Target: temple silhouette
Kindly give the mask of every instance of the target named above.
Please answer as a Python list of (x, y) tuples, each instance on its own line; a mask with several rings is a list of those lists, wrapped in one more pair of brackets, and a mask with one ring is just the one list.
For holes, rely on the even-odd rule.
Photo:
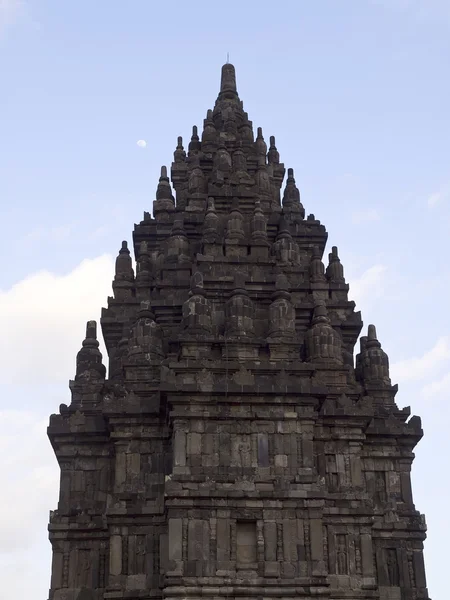
[(220, 91), (213, 109), (208, 110), (200, 133), (195, 126), (186, 150), (179, 137), (170, 173), (163, 165), (152, 209), (133, 230), (135, 273), (127, 242), (123, 242), (116, 261), (113, 292), (101, 314), (101, 327), (108, 354), (108, 378), (99, 348), (96, 322), (90, 320), (77, 358), (75, 379), (70, 382), (71, 402), (50, 417), (48, 434), (61, 469), (60, 499), (50, 518), (49, 531), (53, 554), (50, 600), (235, 600), (343, 599), (428, 600), (423, 555), (427, 524), (413, 502), (410, 475), (414, 448), (423, 435), (420, 418), (394, 403), (398, 387), (391, 383), (388, 360), (373, 325), (369, 325), (354, 362), (354, 350), (363, 324), (349, 293), (337, 247), (333, 246), (325, 266), (322, 260), (327, 240), (327, 230), (313, 214), (306, 216), (292, 168), (285, 170), (273, 136), (267, 145), (260, 127), (256, 134), (238, 95), (234, 66), (222, 66)]

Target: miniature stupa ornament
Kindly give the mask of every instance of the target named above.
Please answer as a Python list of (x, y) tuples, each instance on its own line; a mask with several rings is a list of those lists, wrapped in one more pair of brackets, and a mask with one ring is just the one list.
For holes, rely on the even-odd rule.
[(178, 136), (176, 149), (174, 153), (174, 161), (177, 163), (181, 163), (185, 161), (186, 157), (186, 153), (183, 146), (183, 140), (181, 136)]
[(329, 264), (326, 271), (327, 278), (331, 281), (335, 283), (345, 283), (344, 270), (338, 254), (338, 249), (336, 246), (332, 246), (332, 251), (329, 255)]
[(118, 255), (116, 259), (115, 268), (115, 281), (134, 281), (134, 274), (132, 266), (132, 262), (129, 249), (127, 241), (123, 241)]
[(86, 336), (82, 343), (82, 349), (77, 353), (76, 370), (76, 374), (75, 381), (88, 378), (104, 379), (106, 373), (106, 369), (102, 362), (102, 355), (99, 349), (99, 343), (97, 339), (97, 322), (92, 320), (87, 322), (86, 329)]
[(198, 135), (198, 129), (196, 125), (194, 125), (192, 129), (192, 133), (191, 140), (188, 147), (189, 156), (197, 154), (200, 150), (201, 148), (201, 144), (200, 139)]
[(230, 298), (227, 303), (227, 315), (226, 328), (228, 336), (239, 337), (252, 336), (254, 333), (254, 306), (252, 301), (246, 288), (246, 277), (244, 272), (237, 270), (234, 275), (233, 289)]
[(284, 273), (279, 273), (276, 278), (275, 285), (275, 291), (272, 295), (272, 301), (269, 308), (269, 338), (278, 338), (287, 339), (292, 338), (295, 334), (295, 310), (291, 301), (290, 287), (288, 279)]
[(280, 156), (275, 143), (275, 136), (270, 136), (270, 145), (268, 153), (268, 160), (269, 164), (274, 164), (278, 165), (280, 161)]
[(372, 384), (378, 383), (378, 384), (390, 386), (391, 382), (389, 374), (389, 360), (387, 355), (382, 349), (381, 344), (377, 338), (377, 333), (374, 325), (369, 325), (367, 339), (365, 342), (361, 357), (362, 361), (362, 373), (364, 382)]
[(212, 330), (211, 309), (211, 305), (209, 301), (206, 297), (206, 293), (204, 289), (204, 282), (202, 273), (196, 270), (192, 276), (190, 282), (190, 290), (188, 299), (184, 302), (182, 311), (184, 326), (187, 331), (191, 334), (196, 334), (201, 335), (210, 334)]
[(267, 146), (264, 139), (262, 129), (261, 127), (258, 127), (257, 132), (257, 137), (255, 143), (255, 147), (257, 155), (264, 158), (264, 165), (265, 163), (265, 159), (267, 152)]
[(311, 326), (306, 335), (306, 349), (307, 359), (311, 361), (324, 362), (332, 362), (342, 364), (343, 360), (341, 346), (341, 340), (331, 325), (326, 306), (324, 301), (318, 301), (315, 306)]
[(163, 333), (160, 327), (155, 321), (155, 315), (152, 310), (150, 301), (146, 300), (141, 302), (137, 315), (137, 319), (131, 329), (128, 351), (128, 359), (134, 363), (147, 363), (154, 360), (158, 361), (164, 356), (162, 346), (162, 341)]

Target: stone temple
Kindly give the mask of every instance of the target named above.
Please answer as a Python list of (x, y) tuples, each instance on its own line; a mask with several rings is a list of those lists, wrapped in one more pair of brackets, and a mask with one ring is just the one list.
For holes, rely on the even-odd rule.
[(89, 321), (70, 386), (72, 399), (50, 418), (48, 433), (62, 472), (58, 508), (51, 513), (49, 528), (53, 554), (50, 600), (206, 600), (338, 599), (411, 600), (428, 599), (423, 554), (426, 524), (413, 502), (410, 474), (414, 448), (422, 436), (421, 419), (395, 404), (396, 386), (390, 382), (388, 358), (371, 324), (354, 359), (354, 348), (363, 326), (351, 299), (336, 246), (332, 248), (326, 267), (322, 261), (328, 233), (313, 213), (306, 217), (292, 169), (286, 171), (272, 136), (267, 144), (259, 127), (256, 134), (238, 96), (234, 66), (227, 64), (222, 67), (220, 91), (213, 109), (208, 110), (201, 133), (195, 126), (187, 150), (179, 137), (170, 173), (162, 166), (153, 208), (133, 230), (134, 271), (127, 243), (123, 242), (116, 261), (113, 291), (100, 320), (108, 355), (108, 377), (100, 354), (95, 321)]

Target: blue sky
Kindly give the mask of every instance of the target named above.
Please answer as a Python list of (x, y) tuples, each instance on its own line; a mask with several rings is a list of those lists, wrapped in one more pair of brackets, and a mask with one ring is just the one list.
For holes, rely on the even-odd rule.
[[(446, 428), (450, 401), (450, 332), (448, 246), (450, 222), (450, 86), (450, 4), (448, 0), (234, 1), (219, 3), (175, 0), (169, 5), (147, 1), (85, 0), (0, 0), (0, 215), (3, 255), (0, 277), (0, 321), (4, 335), (0, 345), (0, 446), (11, 494), (0, 501), (4, 538), (0, 545), (0, 565), (9, 600), (47, 596), (50, 551), (46, 536), (47, 511), (56, 506), (57, 470), (44, 432), (48, 415), (68, 399), (67, 380), (73, 376), (75, 358), (87, 318), (97, 318), (111, 291), (112, 262), (122, 239), (130, 240), (133, 226), (152, 205), (160, 166), (171, 162), (178, 134), (188, 139), (193, 124), (201, 125), (218, 92), (221, 65), (228, 53), (237, 70), (238, 89), (255, 127), (262, 126), (266, 137), (275, 134), (282, 161), (293, 167), (307, 213), (313, 212), (328, 228), (330, 245), (338, 245), (351, 291), (366, 324), (373, 321), (391, 361), (393, 379), (401, 384), (397, 402), (422, 416), (426, 435), (417, 450), (414, 472), (416, 506), (428, 516), (429, 532), (426, 554), (430, 595), (439, 599), (447, 588), (444, 537), (450, 535), (446, 496), (450, 490), (445, 477), (450, 444)], [(34, 577), (33, 586), (17, 575), (24, 568)]]

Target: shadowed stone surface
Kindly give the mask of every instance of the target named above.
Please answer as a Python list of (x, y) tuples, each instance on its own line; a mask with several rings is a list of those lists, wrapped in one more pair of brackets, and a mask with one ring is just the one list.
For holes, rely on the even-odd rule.
[(306, 217), (292, 168), (283, 187), (285, 168), (272, 135), (268, 149), (261, 127), (255, 133), (237, 93), (235, 67), (223, 66), (220, 92), (213, 110), (208, 110), (201, 135), (195, 126), (186, 152), (179, 137), (169, 180), (167, 168), (162, 166), (152, 216), (147, 212), (134, 230), (135, 275), (127, 243), (123, 242), (116, 263), (113, 292), (100, 322), (109, 358), (109, 379), (98, 347), (96, 322), (90, 321), (77, 361), (75, 380), (70, 382), (72, 402), (50, 418), (48, 433), (62, 471), (58, 508), (51, 513), (49, 529), (53, 552), (50, 600), (249, 598), (427, 600), (422, 549), (427, 525), (413, 503), (410, 475), (414, 447), (422, 436), (421, 420), (395, 404), (396, 387), (390, 383), (388, 358), (371, 324), (354, 363), (354, 347), (363, 324), (351, 300), (336, 246), (332, 248), (327, 268), (322, 261), (328, 233), (313, 214)]

